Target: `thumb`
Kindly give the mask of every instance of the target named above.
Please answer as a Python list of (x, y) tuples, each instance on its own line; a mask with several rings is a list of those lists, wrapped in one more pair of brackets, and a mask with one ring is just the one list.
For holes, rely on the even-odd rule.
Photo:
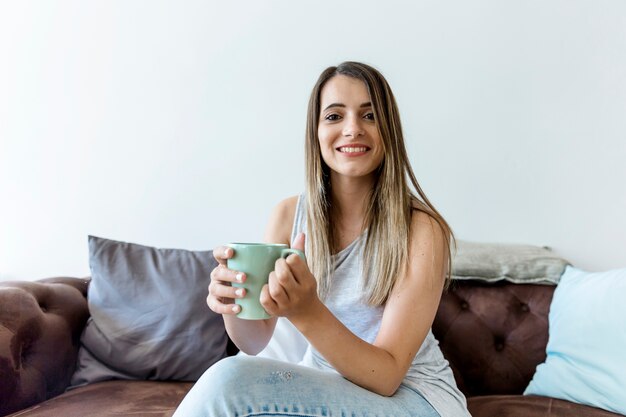
[(291, 247), (294, 249), (296, 249), (300, 250), (304, 252), (305, 246), (305, 234), (303, 233), (299, 233), (294, 240)]

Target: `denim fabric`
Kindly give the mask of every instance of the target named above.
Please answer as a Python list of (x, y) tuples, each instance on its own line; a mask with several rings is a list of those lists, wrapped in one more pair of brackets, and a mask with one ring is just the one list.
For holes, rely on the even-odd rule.
[(345, 379), (338, 374), (268, 359), (243, 356), (236, 356), (221, 360), (206, 371), (186, 396), (176, 411), (173, 417), (249, 417), (253, 416), (336, 417), (439, 417), (439, 415), (427, 401), (417, 392), (402, 384), (392, 397), (381, 396), (358, 386)]

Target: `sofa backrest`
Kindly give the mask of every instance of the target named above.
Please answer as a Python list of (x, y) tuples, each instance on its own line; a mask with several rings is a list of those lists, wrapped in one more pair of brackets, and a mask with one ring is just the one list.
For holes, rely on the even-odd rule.
[(459, 388), (468, 396), (499, 394), (522, 394), (534, 374), (537, 365), (545, 361), (548, 336), (548, 316), (550, 304), (555, 287), (546, 285), (514, 284), (502, 281), (491, 285), (480, 281), (455, 281), (451, 287), (443, 296), (433, 327), (433, 333), (439, 341), (442, 352), (451, 365)]
[[(548, 334), (548, 314), (554, 286), (524, 285), (503, 283), (487, 284), (477, 281), (457, 281), (443, 296), (433, 327), (433, 332), (453, 370), (460, 389), (468, 396), (496, 394), (521, 394), (530, 381), (537, 365), (544, 360)], [(86, 297), (90, 278), (51, 278), (34, 282), (0, 282), (0, 416), (26, 407), (62, 393), (68, 385), (76, 363), (81, 333), (89, 316)], [(235, 354), (237, 350), (232, 341), (228, 346), (228, 354)]]

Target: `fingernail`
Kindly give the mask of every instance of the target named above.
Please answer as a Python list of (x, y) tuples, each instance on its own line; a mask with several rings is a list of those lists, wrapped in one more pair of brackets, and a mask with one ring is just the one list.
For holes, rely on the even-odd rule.
[(235, 313), (237, 313), (239, 311), (240, 307), (241, 306), (236, 305), (232, 307), (232, 311)]
[(243, 278), (243, 274), (241, 273), (237, 273), (236, 277), (235, 277), (238, 282), (242, 282)]
[(240, 297), (243, 296), (244, 291), (243, 288), (240, 288), (235, 291), (236, 296)]
[(231, 250), (230, 248), (226, 248), (224, 252), (224, 256), (227, 257), (229, 257), (231, 254)]

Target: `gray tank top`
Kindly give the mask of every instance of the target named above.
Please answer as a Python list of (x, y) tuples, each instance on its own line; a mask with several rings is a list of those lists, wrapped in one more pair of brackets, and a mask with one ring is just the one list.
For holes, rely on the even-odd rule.
[[(381, 324), (384, 307), (372, 307), (362, 300), (360, 291), (353, 291), (361, 286), (362, 263), (365, 240), (365, 234), (362, 235), (333, 257), (334, 263), (334, 273), (328, 296), (324, 303), (329, 309), (349, 330), (368, 343), (373, 343), (378, 333)], [(429, 331), (421, 347), (415, 357), (402, 383), (420, 393), (442, 417), (471, 417), (467, 410), (465, 397), (457, 388), (449, 363), (445, 360), (431, 331)], [(310, 344), (300, 364), (326, 371), (336, 371)], [(306, 232), (306, 210), (305, 197), (301, 194), (297, 203), (291, 242), (301, 232)]]

